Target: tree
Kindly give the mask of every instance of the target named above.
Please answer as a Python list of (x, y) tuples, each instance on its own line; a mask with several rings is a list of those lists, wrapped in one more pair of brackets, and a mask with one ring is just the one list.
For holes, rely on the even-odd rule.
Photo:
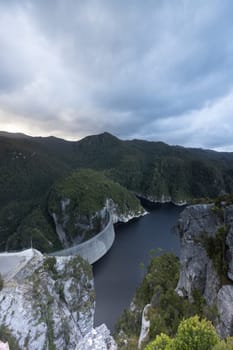
[(219, 339), (217, 335), (216, 331), (211, 322), (204, 319), (200, 320), (198, 316), (194, 316), (190, 318), (181, 322), (178, 328), (177, 334), (174, 340), (172, 349), (177, 350), (210, 350), (218, 343)]
[(167, 350), (172, 343), (173, 341), (170, 337), (163, 333), (162, 333), (156, 337), (154, 341), (150, 342), (145, 349), (146, 350)]
[[(156, 337), (154, 341), (150, 342), (144, 350), (213, 350), (213, 346), (215, 350), (233, 350), (233, 348), (228, 346), (232, 345), (232, 340), (227, 343), (223, 342), (224, 344), (221, 343), (215, 329), (211, 323), (211, 322), (204, 319), (199, 320), (199, 316), (194, 316), (182, 321), (179, 325), (177, 333), (175, 338), (171, 338), (165, 334), (162, 333)], [(218, 347), (219, 343), (222, 347)]]

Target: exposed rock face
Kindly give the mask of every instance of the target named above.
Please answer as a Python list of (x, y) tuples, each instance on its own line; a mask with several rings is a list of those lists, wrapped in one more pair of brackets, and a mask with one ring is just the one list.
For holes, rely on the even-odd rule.
[(10, 350), (9, 347), (8, 342), (6, 343), (4, 343), (0, 341), (0, 350)]
[(103, 323), (102, 325), (98, 327), (87, 334), (84, 337), (78, 344), (75, 350), (117, 350), (117, 347), (114, 340), (113, 339), (110, 335), (110, 333), (106, 326)]
[(182, 213), (179, 220), (178, 227), (180, 235), (181, 247), (181, 254), (180, 256), (181, 268), (179, 281), (176, 289), (179, 295), (188, 296), (189, 300), (192, 300), (192, 293), (198, 289), (204, 297), (208, 305), (217, 305), (219, 316), (219, 320), (217, 323), (217, 328), (220, 336), (224, 337), (228, 335), (233, 335), (232, 323), (233, 319), (233, 285), (221, 285), (220, 279), (214, 267), (213, 263), (209, 257), (204, 247), (203, 236), (211, 237), (215, 237), (217, 231), (223, 224), (229, 228), (226, 240), (226, 245), (228, 246), (227, 257), (229, 264), (228, 275), (232, 280), (233, 262), (233, 206), (229, 206), (223, 209), (223, 216), (221, 220), (213, 211), (213, 205), (208, 205), (197, 205), (187, 207)]
[(142, 317), (141, 329), (139, 338), (138, 343), (138, 349), (141, 349), (143, 344), (143, 342), (145, 342), (149, 340), (150, 322), (149, 318), (148, 317), (148, 312), (151, 306), (151, 304), (146, 304), (143, 310)]
[(113, 223), (122, 222), (126, 223), (134, 218), (140, 217), (141, 216), (147, 214), (147, 212), (141, 208), (138, 210), (137, 211), (128, 209), (128, 211), (126, 212), (122, 212), (119, 208), (117, 204), (111, 199), (106, 199), (105, 208), (110, 213), (112, 217)]
[(232, 281), (233, 279), (233, 205), (229, 205), (225, 210), (225, 219), (228, 225), (229, 225), (229, 230), (226, 239), (226, 243), (228, 247), (229, 250), (227, 255), (228, 267), (228, 276)]
[[(190, 300), (192, 297), (192, 292), (197, 289), (199, 290), (208, 298), (210, 288), (212, 291), (209, 296), (211, 297), (216, 294), (219, 287), (219, 283), (218, 278), (211, 261), (207, 255), (206, 251), (201, 242), (201, 237), (204, 233), (209, 236), (215, 235), (216, 229), (219, 223), (218, 222), (215, 215), (211, 211), (212, 205), (194, 205), (186, 208), (181, 214), (178, 224), (181, 240), (181, 250), (180, 254), (181, 268), (180, 277), (177, 288), (178, 293), (182, 295), (186, 294)], [(212, 301), (208, 300), (208, 304)]]
[[(74, 205), (72, 201), (66, 198), (62, 200), (59, 205), (60, 209), (59, 213), (52, 212), (50, 213), (54, 221), (55, 226), (57, 234), (64, 248), (66, 248), (71, 245), (78, 244), (92, 237), (97, 234), (102, 230), (103, 230), (107, 223), (109, 218), (108, 213), (110, 213), (114, 224), (118, 222), (127, 222), (132, 219), (139, 217), (147, 213), (141, 206), (138, 210), (127, 208), (127, 211), (122, 211), (116, 203), (110, 198), (106, 199), (105, 204), (102, 209), (97, 212), (92, 216), (86, 215), (81, 215), (74, 209)], [(71, 231), (78, 233), (72, 236), (69, 232)]]
[(57, 236), (58, 234), (59, 239), (63, 246), (63, 247), (67, 248), (69, 245), (69, 241), (68, 243), (66, 232), (64, 230), (64, 223), (62, 224), (58, 221), (56, 213), (52, 213), (51, 215), (53, 219), (55, 225)]
[(59, 211), (50, 213), (54, 221), (55, 226), (57, 234), (64, 248), (66, 248), (72, 245), (80, 243), (93, 236), (104, 228), (108, 221), (108, 216), (104, 208), (98, 212), (93, 215), (87, 215), (81, 214), (76, 210), (74, 208), (74, 204), (71, 200), (66, 198), (61, 200), (59, 204)]
[[(0, 323), (5, 325), (11, 330), (12, 334), (17, 340), (20, 347), (25, 350), (54, 349), (72, 350), (76, 349), (78, 344), (83, 340), (86, 335), (89, 340), (92, 336), (95, 300), (93, 279), (91, 266), (79, 257), (46, 257), (34, 250), (34, 253), (30, 260), (20, 269), (15, 268), (16, 274), (9, 271), (5, 279), (4, 287), (0, 293)], [(106, 337), (106, 331), (101, 336), (101, 329), (97, 334), (107, 341), (112, 338)], [(92, 346), (92, 350), (100, 348)]]
[(51, 255), (58, 256), (63, 256), (78, 255), (80, 256), (91, 264), (92, 264), (102, 258), (108, 251), (112, 246), (114, 242), (115, 238), (115, 232), (113, 224), (112, 218), (113, 217), (109, 216), (109, 220), (107, 224), (104, 229), (93, 237), (86, 241), (80, 244), (75, 245), (66, 249), (60, 250), (52, 253)]
[(221, 336), (224, 337), (231, 335), (232, 337), (233, 333), (233, 309), (232, 311), (233, 305), (233, 286), (231, 285), (226, 285), (221, 288), (218, 293), (217, 300), (218, 313), (219, 315), (220, 321), (218, 325), (218, 331)]
[(172, 203), (178, 206), (182, 206), (187, 204), (187, 200), (184, 199), (176, 200), (170, 196), (166, 195), (156, 196), (149, 195), (145, 195), (141, 193), (138, 193), (138, 197), (148, 200), (149, 202), (156, 203)]
[(111, 180), (99, 172), (89, 169), (79, 169), (71, 173), (65, 178), (58, 182), (50, 192), (48, 203), (48, 209), (50, 214), (55, 222), (57, 234), (64, 248), (66, 243), (70, 246), (78, 244), (88, 240), (104, 229), (108, 221), (107, 209), (112, 214), (113, 222), (121, 221), (125, 222), (144, 213), (144, 210), (140, 204), (140, 202), (136, 196), (118, 183)]

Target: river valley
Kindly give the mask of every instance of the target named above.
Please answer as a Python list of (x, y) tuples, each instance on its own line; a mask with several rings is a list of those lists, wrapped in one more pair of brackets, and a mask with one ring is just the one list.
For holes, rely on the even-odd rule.
[(178, 236), (175, 232), (174, 227), (180, 214), (184, 207), (176, 206), (172, 204), (156, 204), (142, 203), (149, 214), (126, 224), (120, 224), (115, 228), (116, 234), (116, 239), (111, 249), (101, 260), (94, 264), (93, 269), (95, 281), (96, 299), (96, 303), (95, 322), (96, 326), (102, 323), (106, 323), (111, 332), (114, 328), (114, 325), (124, 309), (129, 307), (131, 301), (135, 291), (143, 276), (144, 272), (142, 264), (147, 265), (150, 258), (150, 254), (161, 254), (161, 252), (172, 252), (178, 256), (179, 254), (179, 240)]

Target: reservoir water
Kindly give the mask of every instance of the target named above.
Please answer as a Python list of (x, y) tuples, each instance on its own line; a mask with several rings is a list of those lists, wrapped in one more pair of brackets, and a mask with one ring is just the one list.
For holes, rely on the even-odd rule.
[(162, 252), (172, 252), (178, 256), (179, 254), (179, 240), (178, 236), (175, 232), (174, 227), (180, 214), (184, 207), (179, 207), (172, 204), (158, 204), (154, 205), (142, 203), (149, 214), (126, 224), (121, 224), (116, 227), (116, 239), (110, 251), (100, 260), (93, 265), (93, 269), (95, 282), (96, 298), (95, 326), (105, 323), (112, 332), (115, 323), (125, 308), (129, 307), (133, 296), (136, 289), (142, 279), (143, 275), (142, 263), (148, 264), (150, 257), (150, 252), (154, 251), (156, 255)]

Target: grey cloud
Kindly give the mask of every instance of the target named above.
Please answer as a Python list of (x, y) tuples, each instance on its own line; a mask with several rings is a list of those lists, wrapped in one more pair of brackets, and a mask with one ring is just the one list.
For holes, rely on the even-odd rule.
[[(4, 48), (5, 58), (0, 57), (0, 78), (0, 107), (8, 112), (12, 112), (17, 119), (17, 112), (28, 120), (28, 125), (35, 119), (42, 132), (48, 130), (48, 120), (52, 132), (73, 137), (107, 130), (121, 137), (141, 137), (155, 139), (159, 138), (165, 141), (186, 144), (189, 139), (196, 145), (215, 147), (224, 143), (224, 136), (220, 132), (222, 128), (216, 128), (216, 144), (212, 143), (210, 134), (206, 136), (199, 130), (199, 141), (194, 134), (194, 130), (186, 128), (189, 123), (182, 125), (183, 116), (187, 115), (191, 120), (201, 114), (204, 126), (208, 121), (202, 112), (208, 104), (215, 104), (217, 100), (229, 94), (233, 86), (233, 45), (231, 41), (233, 30), (232, 14), (233, 4), (230, 0), (222, 1), (218, 0), (196, 1), (186, 0), (162, 1), (108, 0), (64, 1), (32, 0), (12, 1), (0, 1), (1, 11), (0, 17), (6, 22), (0, 33), (0, 49)], [(6, 28), (8, 21), (12, 25), (15, 12), (18, 17), (15, 26), (21, 26), (22, 41), (22, 51), (19, 44), (14, 42), (12, 32)], [(172, 130), (163, 122), (169, 119)], [(7, 61), (7, 57), (15, 57), (15, 62)], [(199, 111), (193, 116), (192, 110)]]

